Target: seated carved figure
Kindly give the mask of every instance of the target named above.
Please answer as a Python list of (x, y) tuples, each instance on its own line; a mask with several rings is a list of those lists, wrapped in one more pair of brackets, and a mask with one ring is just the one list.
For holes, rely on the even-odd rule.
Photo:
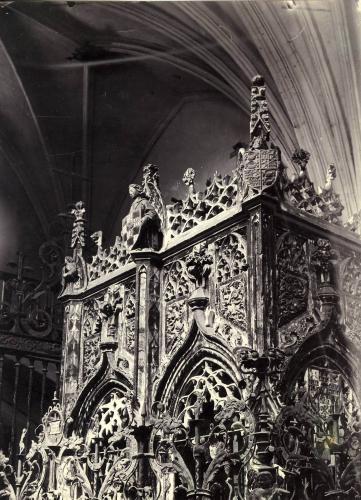
[(158, 187), (158, 173), (157, 168), (153, 165), (148, 165), (144, 168), (143, 185), (133, 184), (129, 185), (129, 193), (133, 201), (128, 215), (123, 219), (122, 230), (122, 239), (125, 245), (128, 250), (145, 249), (159, 250), (163, 243), (163, 233), (164, 219), (163, 214), (164, 208)]

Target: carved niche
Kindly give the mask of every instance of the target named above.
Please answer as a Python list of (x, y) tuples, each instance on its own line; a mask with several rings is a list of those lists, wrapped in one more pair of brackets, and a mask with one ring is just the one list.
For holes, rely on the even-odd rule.
[(164, 285), (165, 315), (165, 351), (167, 355), (174, 351), (184, 337), (189, 322), (187, 300), (190, 294), (191, 288), (191, 283), (187, 273), (186, 265), (184, 260), (180, 259), (168, 264), (164, 268), (164, 274), (165, 278)]
[(216, 251), (216, 306), (217, 318), (215, 327), (217, 332), (233, 347), (248, 344), (247, 337), (247, 281), (248, 275), (247, 271), (248, 267), (246, 256), (247, 253), (245, 241), (239, 232), (234, 232), (217, 241), (215, 245)]
[(281, 326), (289, 322), (295, 318), (307, 312), (308, 307), (309, 281), (309, 273), (307, 259), (307, 244), (306, 240), (291, 233), (281, 236), (277, 253), (277, 268), (278, 306), (278, 325)]

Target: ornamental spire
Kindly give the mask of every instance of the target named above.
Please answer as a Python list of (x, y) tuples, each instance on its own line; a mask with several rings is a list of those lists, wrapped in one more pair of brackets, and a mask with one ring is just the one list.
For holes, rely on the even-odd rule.
[(275, 185), (281, 172), (280, 153), (279, 149), (269, 144), (270, 134), (270, 127), (268, 107), (265, 95), (266, 89), (263, 77), (258, 75), (252, 79), (251, 97), (250, 136), (250, 141), (249, 148), (242, 153), (243, 148), (240, 146), (238, 152), (238, 168), (239, 176), (238, 187), (239, 199), (241, 202), (258, 195), (266, 189), (271, 188)]
[(251, 105), (250, 128), (250, 149), (268, 149), (268, 144), (270, 133), (270, 127), (268, 105), (265, 94), (266, 93), (266, 89), (263, 77), (258, 75), (252, 79), (251, 96)]
[(86, 223), (85, 214), (85, 209), (83, 201), (79, 201), (75, 203), (75, 207), (71, 211), (71, 213), (74, 217), (72, 232), (71, 244), (71, 248), (73, 248), (75, 252), (81, 253), (82, 248), (85, 246), (85, 221)]

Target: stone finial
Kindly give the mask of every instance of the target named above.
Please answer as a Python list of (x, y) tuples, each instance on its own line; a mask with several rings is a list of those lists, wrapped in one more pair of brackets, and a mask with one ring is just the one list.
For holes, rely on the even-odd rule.
[(90, 237), (96, 246), (96, 247), (100, 248), (102, 247), (103, 235), (102, 231), (96, 231), (90, 235)]
[(268, 144), (270, 133), (270, 127), (268, 105), (265, 95), (266, 89), (263, 77), (258, 75), (252, 79), (251, 98), (251, 106), (250, 129), (250, 149), (268, 149)]
[(301, 148), (295, 150), (291, 158), (293, 162), (299, 166), (301, 171), (299, 175), (303, 175), (301, 174), (306, 171), (307, 165), (310, 157), (310, 153), (307, 151)]
[(352, 215), (345, 224), (346, 228), (353, 232), (358, 236), (361, 237), (361, 209), (360, 211)]
[(71, 248), (79, 250), (85, 246), (85, 221), (86, 223), (85, 214), (86, 210), (82, 201), (75, 202), (75, 207), (71, 211), (71, 215), (73, 215), (74, 219), (72, 233), (71, 244)]
[(326, 181), (325, 185), (323, 189), (324, 193), (326, 191), (331, 191), (332, 189), (332, 185), (333, 181), (336, 177), (336, 169), (335, 165), (331, 164), (330, 164), (327, 171)]
[(195, 172), (193, 168), (188, 168), (184, 173), (182, 180), (185, 185), (188, 186), (189, 194), (195, 193), (194, 192), (194, 186)]

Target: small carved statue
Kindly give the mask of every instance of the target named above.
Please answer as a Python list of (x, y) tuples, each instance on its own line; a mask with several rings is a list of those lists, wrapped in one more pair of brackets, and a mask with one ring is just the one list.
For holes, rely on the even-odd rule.
[(163, 209), (163, 204), (158, 187), (158, 175), (156, 167), (152, 165), (147, 165), (144, 169), (143, 186), (136, 184), (129, 185), (129, 193), (133, 201), (129, 213), (123, 221), (122, 234), (122, 239), (126, 247), (131, 250), (140, 249), (146, 249), (159, 250), (163, 243), (163, 229), (164, 224)]
[(76, 262), (74, 258), (70, 256), (66, 256), (65, 258), (65, 262), (62, 273), (63, 285), (68, 283), (77, 281), (78, 277), (78, 272)]

